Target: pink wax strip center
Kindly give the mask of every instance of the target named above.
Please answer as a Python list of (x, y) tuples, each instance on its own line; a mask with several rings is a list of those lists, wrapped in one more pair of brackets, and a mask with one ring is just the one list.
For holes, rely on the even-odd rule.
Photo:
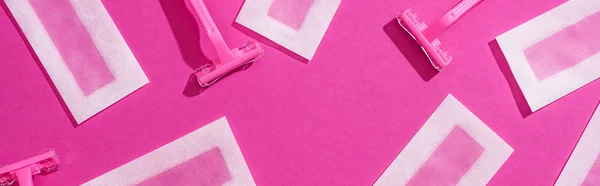
[[(232, 179), (225, 161), (219, 148), (216, 147), (194, 158), (172, 168), (158, 175), (148, 179), (139, 184), (139, 186), (158, 186), (167, 185), (190, 186), (220, 186)], [(160, 159), (155, 161), (161, 161)]]
[(62, 58), (65, 62), (84, 95), (88, 95), (103, 87), (109, 83), (115, 80), (115, 78), (102, 57), (92, 39), (69, 0), (55, 0), (51, 1), (45, 0), (29, 0), (36, 13)]
[(600, 185), (600, 158), (597, 158), (592, 166), (591, 170), (588, 173), (582, 185), (583, 186), (595, 186)]
[(268, 15), (269, 16), (290, 27), (296, 30), (299, 30), (303, 23), (310, 9), (314, 3), (314, 0), (274, 0), (269, 10)]
[(481, 156), (484, 151), (484, 148), (460, 127), (455, 127), (417, 172), (409, 181), (407, 185), (412, 186), (428, 186), (451, 185), (456, 185), (466, 173), (475, 163), (477, 159)]
[(600, 12), (587, 17), (573, 25), (569, 26), (549, 37), (535, 44), (524, 51), (525, 55), (531, 66), (538, 80), (542, 80), (551, 76), (561, 71), (571, 67), (600, 52), (600, 37), (598, 37), (598, 32), (600, 29)]

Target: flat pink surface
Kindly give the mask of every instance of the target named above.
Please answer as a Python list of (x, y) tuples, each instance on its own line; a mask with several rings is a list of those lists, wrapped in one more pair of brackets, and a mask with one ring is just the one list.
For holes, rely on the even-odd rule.
[[(446, 70), (432, 77), (420, 75), (414, 68), (427, 63), (421, 56), (404, 55), (401, 50), (417, 54), (421, 51), (397, 24), (394, 17), (401, 11), (412, 6), (424, 21), (432, 21), (456, 4), (457, 0), (391, 0), (383, 1), (343, 0), (313, 60), (306, 64), (266, 44), (264, 58), (248, 69), (229, 76), (199, 95), (188, 97), (192, 91), (184, 91), (192, 70), (216, 56), (204, 31), (200, 32), (194, 19), (184, 6), (184, 1), (167, 0), (127, 1), (102, 0), (150, 80), (149, 84), (75, 128), (41, 69), (8, 17), (0, 12), (0, 134), (0, 164), (6, 164), (34, 155), (48, 148), (55, 148), (61, 159), (60, 170), (50, 175), (36, 177), (35, 183), (39, 185), (75, 185), (83, 183), (176, 139), (223, 116), (227, 117), (255, 180), (258, 185), (372, 185), (430, 116), (448, 93), (452, 94), (516, 150), (492, 179), (489, 185), (551, 185), (556, 179), (600, 99), (600, 81), (595, 82), (524, 118), (510, 87), (490, 48), (490, 44), (496, 36), (566, 1), (564, 0), (486, 0), (467, 14), (439, 38), (455, 60)], [(205, 0), (227, 43), (233, 46), (240, 46), (251, 38), (231, 26), (244, 0)]]
[(573, 25), (567, 27), (562, 30), (524, 50), (527, 59), (538, 79), (542, 80), (570, 67), (571, 67), (600, 52), (600, 37), (598, 37), (598, 32), (600, 29), (600, 12), (587, 17)]
[(484, 148), (460, 127), (455, 127), (435, 150), (431, 155), (410, 180), (407, 185), (412, 186), (425, 186), (456, 185), (460, 180), (473, 165), (485, 150)]

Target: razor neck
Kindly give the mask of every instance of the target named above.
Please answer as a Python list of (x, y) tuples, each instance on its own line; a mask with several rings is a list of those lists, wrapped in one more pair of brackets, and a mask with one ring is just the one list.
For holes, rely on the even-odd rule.
[(16, 171), (15, 172), (20, 186), (33, 186), (33, 183), (31, 166), (27, 166)]
[(458, 20), (468, 11), (473, 8), (478, 4), (484, 0), (463, 0), (451, 10), (443, 16), (437, 21), (431, 25), (424, 31), (424, 35), (426, 36), (428, 40), (433, 41), (442, 33), (454, 23)]
[(225, 63), (234, 59), (234, 57), (219, 31), (210, 14), (203, 0), (189, 0), (194, 10), (198, 16), (208, 35), (219, 57), (220, 63)]

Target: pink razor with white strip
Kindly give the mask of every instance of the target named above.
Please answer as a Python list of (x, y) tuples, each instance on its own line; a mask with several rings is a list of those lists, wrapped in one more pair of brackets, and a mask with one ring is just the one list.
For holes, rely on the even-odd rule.
[(449, 65), (453, 58), (445, 51), (440, 48), (441, 42), (436, 38), (468, 11), (484, 0), (463, 0), (455, 7), (436, 22), (430, 26), (421, 21), (415, 12), (409, 8), (396, 17), (399, 23), (406, 31), (410, 33), (419, 44), (432, 62), (432, 64), (437, 70), (442, 71), (445, 67)]
[(260, 58), (265, 53), (260, 45), (260, 44), (255, 41), (251, 41), (241, 47), (231, 50), (226, 44), (208, 11), (206, 6), (202, 0), (189, 0), (194, 10), (198, 16), (216, 50), (219, 59), (213, 61), (213, 64), (207, 64), (197, 69), (195, 73), (197, 78), (197, 80), (201, 87), (206, 87), (211, 85), (225, 75), (233, 70), (245, 65), (253, 62)]
[(6, 166), (0, 167), (0, 186), (9, 186), (16, 182), (21, 186), (33, 186), (33, 176), (39, 174), (45, 174), (53, 172), (57, 169), (60, 163), (58, 159), (54, 150), (50, 150), (41, 154), (19, 162)]

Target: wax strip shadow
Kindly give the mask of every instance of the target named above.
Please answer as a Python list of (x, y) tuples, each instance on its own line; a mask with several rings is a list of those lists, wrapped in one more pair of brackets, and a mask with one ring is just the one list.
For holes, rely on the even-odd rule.
[(4, 1), (3, 0), (0, 4), (6, 14), (21, 37), (25, 45), (36, 62), (42, 73), (47, 81), (51, 87), (54, 93), (65, 113), (71, 122), (72, 126), (75, 128), (80, 126), (75, 119), (72, 113), (66, 103), (62, 98), (60, 93), (56, 87), (50, 76), (45, 69), (41, 61), (37, 55), (31, 44), (28, 40), (23, 31), (21, 30), (19, 25)]
[[(181, 0), (159, 0), (176, 41), (183, 59), (191, 69), (190, 74), (195, 70), (206, 64), (212, 63), (212, 61), (205, 56), (200, 45), (200, 39), (201, 32), (196, 17), (191, 13), (186, 4), (187, 1)], [(191, 81), (192, 78), (189, 78), (182, 93), (184, 96), (191, 97), (197, 96), (206, 89), (201, 87), (196, 81)]]
[(250, 37), (255, 39), (261, 43), (269, 46), (276, 49), (294, 59), (305, 64), (306, 64), (310, 61), (309, 60), (299, 55), (280, 45), (261, 35), (236, 22), (235, 22), (231, 25), (236, 29)]
[(506, 58), (501, 49), (496, 39), (492, 41), (488, 43), (488, 44), (497, 63), (507, 82), (508, 83), (516, 103), (519, 110), (523, 118), (527, 117), (533, 113), (525, 98), (525, 97), (514, 76)]
[(432, 66), (430, 59), (417, 42), (404, 28), (402, 28), (396, 19), (391, 19), (383, 28), (384, 31), (408, 61), (421, 77), (425, 81), (429, 81), (440, 72)]

